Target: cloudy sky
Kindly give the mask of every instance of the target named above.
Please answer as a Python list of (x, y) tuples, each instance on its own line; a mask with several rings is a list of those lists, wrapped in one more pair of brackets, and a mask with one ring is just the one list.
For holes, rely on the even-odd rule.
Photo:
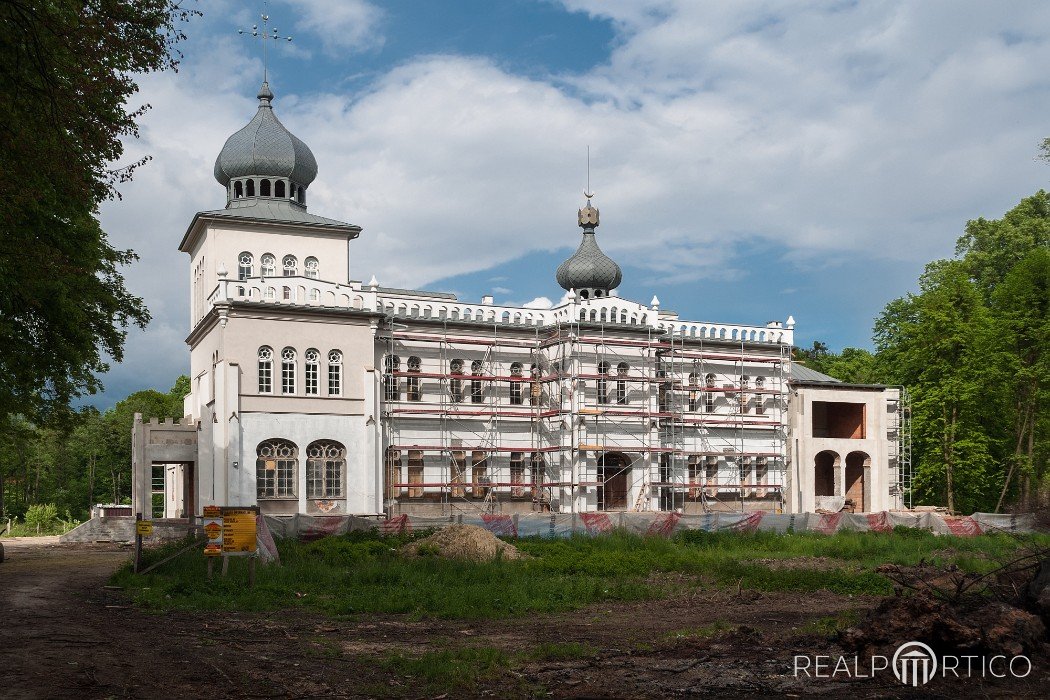
[[(796, 343), (869, 347), (871, 322), (888, 301), (909, 292), (926, 261), (949, 255), (967, 219), (996, 216), (1046, 184), (1050, 169), (1034, 160), (1039, 142), (1050, 133), (1050, 4), (1043, 2), (967, 2), (610, 0), (271, 0), (271, 25), (294, 37), (271, 53), (270, 76), (278, 116), (316, 154), (321, 172), (310, 190), (310, 211), (364, 226), (353, 252), (354, 277), (388, 285), (454, 291), (470, 301), (492, 292), (500, 303), (560, 298), (553, 271), (580, 241), (575, 219), (586, 182), (586, 147), (591, 149), (591, 181), (602, 216), (599, 244), (625, 268), (621, 296), (647, 303), (653, 295), (689, 319), (752, 323), (796, 317)], [(225, 191), (212, 179), (212, 164), (226, 138), (253, 117), (262, 70), (258, 43), (236, 33), (258, 21), (261, 2), (200, 0), (204, 17), (190, 22), (181, 71), (143, 78), (139, 98), (152, 107), (124, 158), (153, 157), (101, 216), (116, 246), (133, 248), (142, 259), (125, 271), (130, 287), (145, 299), (155, 319), (146, 332), (130, 331), (125, 361), (106, 376), (107, 393), (92, 399), (101, 408), (142, 387), (168, 388), (188, 367), (188, 260), (176, 247), (195, 211), (223, 207)]]

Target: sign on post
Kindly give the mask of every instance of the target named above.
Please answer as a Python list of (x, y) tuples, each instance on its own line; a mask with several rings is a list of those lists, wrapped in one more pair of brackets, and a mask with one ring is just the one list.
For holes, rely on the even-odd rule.
[(210, 557), (220, 556), (222, 553), (222, 525), (223, 521), (221, 508), (217, 506), (206, 506), (203, 510), (203, 516), (201, 520), (202, 528), (205, 533), (207, 538), (204, 550), (204, 555)]
[(258, 507), (223, 507), (222, 512), (222, 551), (224, 555), (245, 555), (252, 556), (256, 553)]
[(153, 532), (153, 522), (145, 520), (136, 520), (136, 533), (138, 536), (147, 537), (152, 536)]

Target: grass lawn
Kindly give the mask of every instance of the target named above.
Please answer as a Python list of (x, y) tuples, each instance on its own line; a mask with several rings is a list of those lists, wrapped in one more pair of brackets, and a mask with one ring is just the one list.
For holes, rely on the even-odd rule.
[[(232, 560), (229, 577), (206, 581), (206, 564), (201, 553), (190, 551), (145, 576), (135, 576), (128, 566), (115, 574), (111, 583), (127, 588), (139, 605), (156, 610), (177, 609), (263, 611), (298, 607), (337, 616), (373, 613), (469, 620), (515, 617), (575, 610), (595, 603), (663, 598), (691, 587), (739, 587), (744, 589), (802, 591), (826, 589), (842, 594), (891, 594), (891, 582), (873, 571), (880, 564), (954, 563), (967, 572), (988, 570), (1024, 542), (1002, 534), (965, 538), (935, 535), (922, 530), (899, 528), (890, 533), (787, 534), (682, 532), (669, 539), (621, 534), (563, 539), (522, 539), (513, 543), (534, 558), (528, 560), (469, 563), (430, 557), (408, 558), (397, 551), (408, 541), (428, 533), (390, 537), (361, 532), (304, 543), (288, 540), (278, 541), (282, 566), (259, 567), (255, 588), (246, 587), (246, 562)], [(145, 562), (157, 561), (181, 545), (172, 544), (147, 553)], [(1050, 538), (1038, 535), (1037, 543), (1046, 545)]]

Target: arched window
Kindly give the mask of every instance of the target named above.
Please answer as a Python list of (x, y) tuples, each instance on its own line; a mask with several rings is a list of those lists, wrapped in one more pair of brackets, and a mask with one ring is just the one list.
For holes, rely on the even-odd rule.
[(259, 393), (268, 394), (273, 392), (273, 352), (270, 347), (264, 346), (258, 350), (258, 389)]
[(252, 276), (253, 270), (253, 255), (249, 252), (243, 252), (239, 255), (238, 264), (238, 279), (242, 281), (247, 279)]
[(276, 293), (274, 287), (267, 287), (265, 290), (264, 295), (266, 299), (271, 300), (276, 299)]
[(255, 196), (255, 185), (254, 180), (248, 179), (246, 182), (246, 194), (249, 198)]
[(307, 498), (325, 499), (343, 498), (344, 492), (346, 461), (346, 450), (343, 445), (334, 441), (325, 440), (312, 443), (307, 447), (306, 473), (307, 481)]
[(243, 191), (243, 184), (239, 181), (234, 182), (234, 198), (241, 198), (244, 196)]
[(263, 179), (260, 183), (260, 196), (267, 197), (271, 196), (271, 181), (267, 179)]
[(513, 405), (519, 405), (523, 404), (522, 382), (518, 381), (522, 376), (523, 367), (521, 363), (515, 362), (510, 365), (511, 380), (509, 388), (510, 392), (510, 403)]
[(288, 277), (297, 275), (297, 259), (292, 255), (286, 255), (282, 261), (283, 276)]
[(291, 287), (287, 286), (282, 286), (282, 300), (292, 300), (292, 292)]
[(408, 360), (408, 371), (410, 374), (407, 380), (407, 400), (416, 402), (421, 401), (422, 396), (421, 391), (420, 377), (411, 375), (418, 375), (421, 370), (421, 361), (419, 357), (411, 356)]
[(279, 498), (296, 498), (298, 454), (296, 445), (290, 441), (282, 439), (270, 439), (259, 444), (257, 451), (256, 477), (257, 481), (257, 495), (258, 499)]
[(698, 373), (694, 371), (689, 374), (688, 379), (689, 388), (688, 409), (690, 412), (694, 412), (698, 410), (700, 392), (696, 389), (699, 380)]
[(739, 410), (740, 414), (745, 414), (748, 412), (749, 400), (750, 398), (747, 392), (750, 386), (750, 377), (746, 375), (742, 375), (740, 381), (740, 388), (741, 390), (738, 396)]
[(284, 180), (278, 180), (275, 184), (275, 189), (274, 196), (277, 198), (284, 198), (286, 195), (286, 186)]
[(450, 393), (452, 402), (457, 403), (462, 402), (464, 398), (462, 381), (461, 377), (463, 373), (464, 363), (463, 359), (453, 359), (450, 364), (450, 372), (452, 376), (450, 379)]
[(715, 396), (714, 392), (715, 384), (715, 375), (712, 373), (708, 373), (705, 378), (705, 387), (707, 390), (705, 394), (705, 412), (715, 412)]
[(281, 385), (283, 394), (294, 394), (296, 391), (296, 352), (293, 348), (287, 347), (282, 350), (281, 357)]
[(765, 395), (763, 394), (764, 384), (764, 377), (756, 377), (755, 382), (755, 388), (756, 392), (755, 397), (755, 411), (756, 415), (763, 415), (765, 411)]
[(342, 355), (340, 350), (331, 350), (328, 355), (328, 392), (329, 396), (340, 396), (342, 384)]
[(316, 257), (306, 257), (304, 264), (304, 273), (307, 278), (318, 279), (319, 277), (319, 263)]
[(304, 355), (305, 364), (304, 369), (304, 390), (306, 395), (319, 395), (319, 352), (313, 348), (309, 348)]
[[(484, 393), (483, 382), (479, 379), (471, 379), (471, 399), (472, 403), (483, 403), (484, 399)], [(483, 363), (479, 360), (474, 360), (471, 364), (471, 372), (473, 377), (482, 377)]]
[(384, 395), (386, 400), (392, 401), (396, 401), (400, 400), (400, 395), (398, 377), (394, 374), (400, 371), (400, 358), (395, 355), (390, 355), (385, 358), (384, 365)]
[(617, 376), (618, 378), (616, 383), (617, 399), (617, 404), (626, 405), (628, 402), (628, 390), (627, 379), (629, 368), (628, 363), (622, 362), (617, 365)]
[(311, 302), (318, 302), (320, 299), (320, 290), (316, 288), (311, 288), (308, 293), (308, 300)]
[(275, 256), (269, 253), (265, 253), (261, 258), (261, 275), (264, 277), (271, 277), (276, 275), (276, 263)]
[(599, 377), (597, 381), (597, 402), (600, 404), (608, 403), (608, 377), (610, 366), (608, 362), (603, 361), (598, 363), (598, 371)]
[(530, 385), (530, 406), (539, 406), (542, 396), (542, 386), (539, 380), (541, 376), (541, 370), (539, 364), (530, 364), (530, 378), (533, 380)]

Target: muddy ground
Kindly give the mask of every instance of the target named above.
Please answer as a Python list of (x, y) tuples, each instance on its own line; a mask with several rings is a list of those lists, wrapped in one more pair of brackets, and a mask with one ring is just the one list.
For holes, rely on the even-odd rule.
[[(910, 692), (889, 675), (870, 680), (795, 678), (792, 672), (794, 654), (838, 654), (841, 650), (805, 626), (815, 620), (873, 606), (877, 600), (832, 594), (764, 593), (731, 590), (681, 596), (665, 601), (600, 606), (568, 615), (487, 622), (415, 621), (393, 616), (363, 616), (347, 621), (297, 611), (265, 614), (211, 613), (147, 613), (131, 607), (121, 591), (104, 588), (108, 577), (130, 554), (118, 545), (58, 545), (54, 537), (3, 541), (8, 559), (0, 565), (0, 698), (125, 698), (488, 697), (623, 698), (683, 696), (736, 697), (775, 696), (932, 697), (1045, 697), (1050, 670), (1045, 659), (1036, 659), (1034, 672), (1027, 679), (994, 681), (947, 679)], [(411, 656), (452, 647), (498, 648), (519, 658), (548, 642), (578, 642), (596, 655), (557, 661), (517, 661), (497, 679), (441, 694), (376, 662), (393, 654)]]

